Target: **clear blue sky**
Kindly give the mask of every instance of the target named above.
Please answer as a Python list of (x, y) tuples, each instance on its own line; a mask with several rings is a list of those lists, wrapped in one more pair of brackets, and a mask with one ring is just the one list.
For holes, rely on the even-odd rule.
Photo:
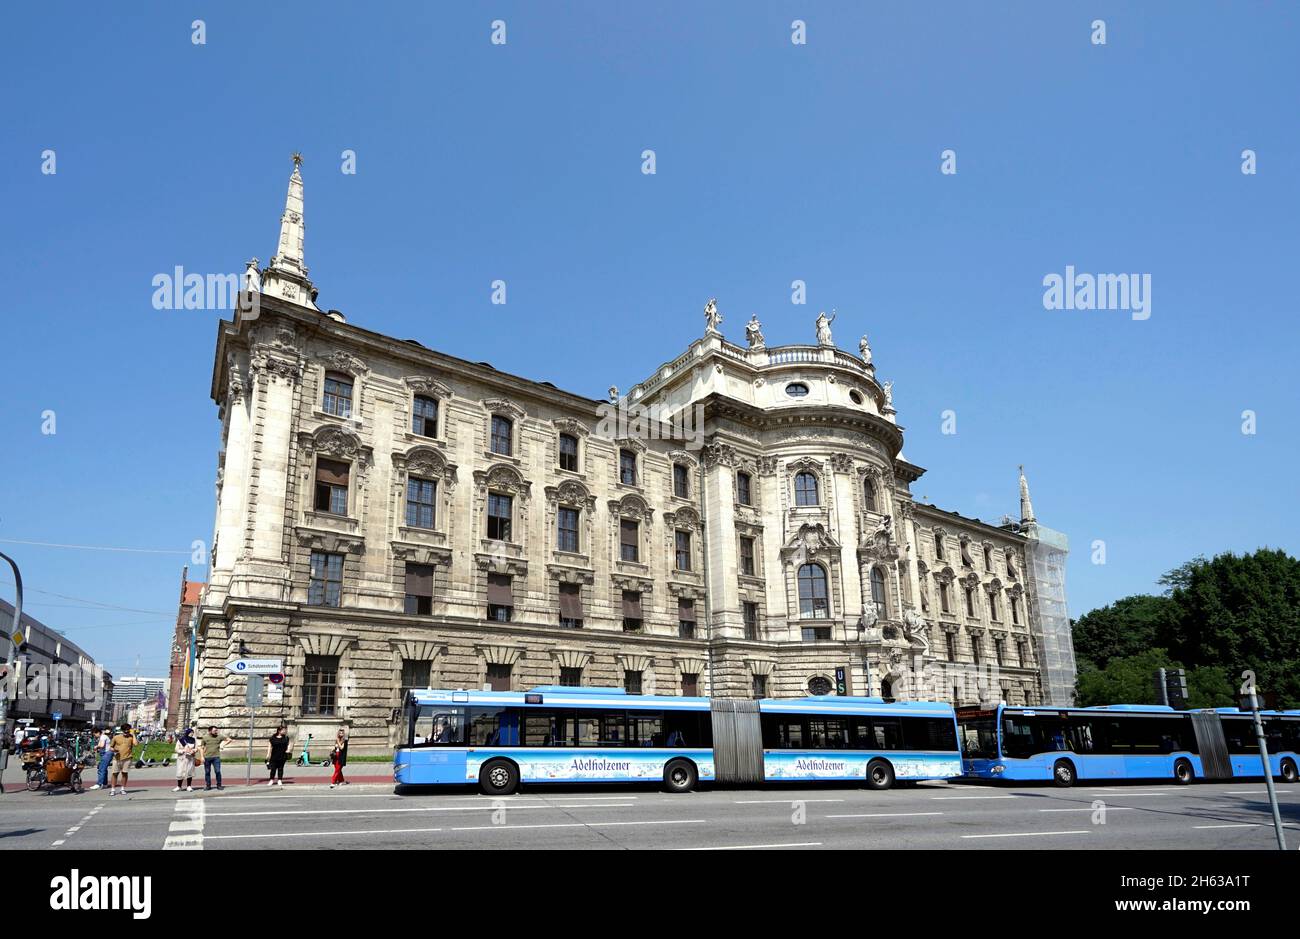
[[(593, 396), (640, 381), (700, 333), (704, 300), (716, 295), (731, 339), (757, 311), (770, 344), (812, 341), (815, 312), (837, 307), (836, 340), (849, 349), (868, 331), (881, 377), (893, 379), (909, 459), (929, 469), (915, 495), (989, 521), (1016, 510), (1016, 464), (1026, 464), (1040, 521), (1068, 532), (1074, 546), (1068, 588), (1074, 614), (1154, 586), (1162, 572), (1197, 554), (1275, 546), (1297, 553), (1297, 347), (1300, 7), (1274, 3), (802, 3), (626, 4), (155, 3), (15, 6), (6, 11), (0, 151), (0, 441), (0, 539), (166, 550), (148, 554), (0, 544), (24, 565), (30, 613), (70, 634), (118, 674), (162, 672), (189, 543), (211, 537), (219, 422), (208, 393), (218, 315), (153, 310), (151, 278), (160, 271), (230, 272), (273, 253), (292, 150), (305, 153), (307, 259), (324, 307), (341, 308), (353, 323)], [(1152, 316), (1043, 309), (1043, 277), (1070, 264), (1080, 271), (1152, 274)], [(507, 21), (507, 46), (489, 44), (492, 19)], [(507, 281), (508, 305), (491, 306), (489, 283)], [(794, 278), (808, 282), (808, 306), (789, 303)], [(957, 150), (957, 175), (938, 172), (942, 149)], [(1242, 149), (1258, 151), (1258, 175), (1240, 173)], [(790, 44), (792, 19), (807, 21), (807, 46)], [(1106, 20), (1107, 45), (1090, 44), (1092, 19)], [(1258, 412), (1258, 434), (1240, 433), (1242, 410)], [(340, 173), (340, 152), (357, 151), (357, 175)], [(939, 433), (943, 410), (957, 411), (958, 434)], [(207, 45), (190, 43), (194, 17), (206, 19)], [(657, 175), (639, 172), (644, 148), (657, 151)], [(1107, 564), (1089, 563), (1092, 540), (1106, 541)], [(44, 149), (57, 151), (57, 175), (40, 173)], [(44, 410), (57, 412), (57, 435), (41, 435)]]

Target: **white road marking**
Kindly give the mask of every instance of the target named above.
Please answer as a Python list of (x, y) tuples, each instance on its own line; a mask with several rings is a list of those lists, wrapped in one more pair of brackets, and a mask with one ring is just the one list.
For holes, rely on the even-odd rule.
[[(1047, 813), (1068, 812), (1092, 812), (1096, 810), (1090, 806), (1086, 807), (1068, 808), (1047, 808), (1039, 809), (1038, 811)], [(1112, 806), (1106, 805), (1103, 810), (1107, 812), (1136, 810), (1136, 807)]]
[(636, 807), (634, 803), (585, 803), (566, 803), (516, 804), (506, 803), (499, 805), (490, 804), (451, 806), (427, 806), (404, 808), (349, 809), (308, 809), (235, 812), (209, 812), (206, 817), (232, 817), (236, 818), (293, 815), (319, 815), (394, 814), (448, 812), (475, 812), (503, 810), (508, 811), (525, 811), (549, 809), (566, 809), (589, 808), (594, 809)]
[(815, 803), (836, 803), (845, 802), (845, 799), (769, 799), (765, 800), (733, 800), (733, 804), (779, 804), (788, 805), (794, 802)]
[[(1226, 794), (1249, 794), (1268, 795), (1268, 789), (1261, 789), (1259, 790), (1228, 790)], [(1279, 797), (1290, 795), (1290, 793), (1283, 791), (1276, 791), (1276, 795)]]
[(982, 800), (1011, 799), (1020, 798), (1019, 794), (1011, 795), (968, 796), (935, 796), (929, 797), (933, 800)]
[(1258, 823), (1241, 823), (1237, 824), (1225, 824), (1207, 825), (1193, 826), (1194, 830), (1234, 828), (1259, 827)]
[(51, 847), (55, 847), (64, 844), (66, 840), (78, 831), (104, 806), (102, 802), (84, 816), (77, 824), (69, 828), (65, 833), (65, 837), (52, 843)]
[(912, 812), (908, 813), (875, 813), (853, 814), (836, 814), (824, 816), (830, 819), (855, 818), (877, 818), (900, 817), (933, 816), (940, 816), (945, 813), (940, 812)]
[(976, 839), (999, 838), (1040, 836), (1068, 835), (1087, 834), (1092, 833), (1086, 830), (1073, 830), (1069, 831), (1037, 832), (1009, 833), (985, 834), (965, 835), (959, 836), (964, 839)]
[(449, 829), (453, 831), (476, 831), (501, 830), (568, 828), (593, 828), (657, 825), (705, 824), (709, 821), (701, 819), (694, 820), (682, 820), (615, 821), (611, 822), (537, 824), (533, 825), (495, 825), (460, 827)]
[(58, 846), (64, 844), (66, 839), (61, 839), (53, 842), (51, 847)]
[(686, 851), (744, 850), (749, 849), (764, 849), (821, 846), (822, 842), (803, 842), (801, 843), (785, 843), (721, 846), (690, 847), (677, 849)]
[(363, 835), (386, 835), (404, 833), (430, 833), (441, 832), (443, 828), (411, 828), (407, 829), (387, 829), (317, 832), (261, 833), (226, 835), (207, 835), (205, 840), (229, 840), (267, 838), (328, 837), (337, 837)]
[(202, 850), (204, 837), (203, 833), (205, 822), (205, 804), (203, 800), (179, 800), (175, 805), (176, 819), (169, 825), (169, 833), (163, 845), (163, 850)]

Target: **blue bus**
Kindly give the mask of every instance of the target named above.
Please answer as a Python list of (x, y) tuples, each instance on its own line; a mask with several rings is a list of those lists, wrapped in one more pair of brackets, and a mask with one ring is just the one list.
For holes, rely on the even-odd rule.
[[(973, 778), (1016, 781), (1047, 780), (1066, 788), (1078, 780), (1169, 779), (1184, 785), (1196, 779), (1228, 779), (1263, 775), (1252, 714), (1233, 708), (1180, 711), (1161, 705), (1113, 705), (1082, 708), (1014, 707), (1001, 704), (994, 708), (959, 708), (956, 713), (962, 739), (964, 776)], [(1286, 782), (1297, 782), (1300, 745), (1300, 711), (1261, 711), (1272, 774)]]
[(689, 792), (701, 782), (750, 784), (822, 780), (855, 781), (874, 789), (889, 789), (896, 780), (949, 779), (962, 773), (955, 714), (949, 705), (917, 702), (885, 703), (882, 699), (830, 695), (788, 700), (635, 695), (616, 688), (545, 686), (522, 692), (412, 690), (405, 700), (406, 741), (394, 754), (394, 779), (398, 785), (477, 784), (486, 795), (512, 794), (521, 783), (568, 783), (659, 782), (670, 792)]

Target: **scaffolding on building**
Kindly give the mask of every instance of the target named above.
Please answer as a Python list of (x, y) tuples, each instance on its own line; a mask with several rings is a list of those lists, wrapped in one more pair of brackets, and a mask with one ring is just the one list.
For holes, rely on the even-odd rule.
[(1031, 522), (1022, 528), (1022, 533), (1028, 538), (1029, 578), (1034, 607), (1031, 623), (1039, 658), (1042, 683), (1043, 705), (1072, 706), (1075, 702), (1076, 678), (1076, 664), (1065, 590), (1066, 562), (1069, 550), (1068, 537), (1063, 533)]

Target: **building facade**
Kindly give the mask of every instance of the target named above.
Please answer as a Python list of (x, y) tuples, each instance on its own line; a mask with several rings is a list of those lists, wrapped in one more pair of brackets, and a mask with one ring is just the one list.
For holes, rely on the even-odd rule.
[(184, 729), (177, 722), (188, 719), (188, 689), (186, 685), (186, 668), (190, 653), (192, 619), (196, 613), (205, 583), (188, 581), (188, 568), (182, 572), (178, 612), (169, 651), (169, 678), (164, 723), (166, 730)]
[(0, 729), (8, 740), (19, 722), (52, 728), (57, 721), (62, 728), (81, 729), (108, 718), (114, 680), (87, 652), (60, 632), (24, 613), (21, 617), (21, 630), (25, 639), (20, 650), (13, 648), (14, 605), (0, 599), (0, 663), (14, 662), (4, 680), (3, 692), (7, 697), (6, 726)]
[(808, 345), (767, 347), (756, 317), (746, 325), (743, 346), (725, 339), (716, 303), (706, 306), (704, 335), (629, 391), (594, 400), (373, 332), (320, 308), (304, 262), (303, 179), (294, 165), (277, 253), (264, 270), (249, 262), (241, 311), (219, 327), (211, 391), (223, 426), (210, 580), (200, 607), (197, 718), (236, 731), (249, 724), (242, 683), (223, 668), (237, 654), (284, 658), (287, 675), (278, 701), (257, 711), (258, 731), (283, 719), (294, 733), (327, 736), (346, 725), (357, 750), (386, 749), (396, 740), (395, 709), (410, 686), (525, 688), (549, 684), (615, 686), (639, 693), (786, 697), (835, 692), (900, 698), (1035, 703), (1044, 699), (1037, 602), (1029, 577), (1033, 518), (1022, 474), (1022, 522), (990, 525), (914, 501), (910, 488), (925, 470), (906, 460), (890, 382), (879, 382), (865, 336), (855, 354), (836, 348), (824, 313)]

